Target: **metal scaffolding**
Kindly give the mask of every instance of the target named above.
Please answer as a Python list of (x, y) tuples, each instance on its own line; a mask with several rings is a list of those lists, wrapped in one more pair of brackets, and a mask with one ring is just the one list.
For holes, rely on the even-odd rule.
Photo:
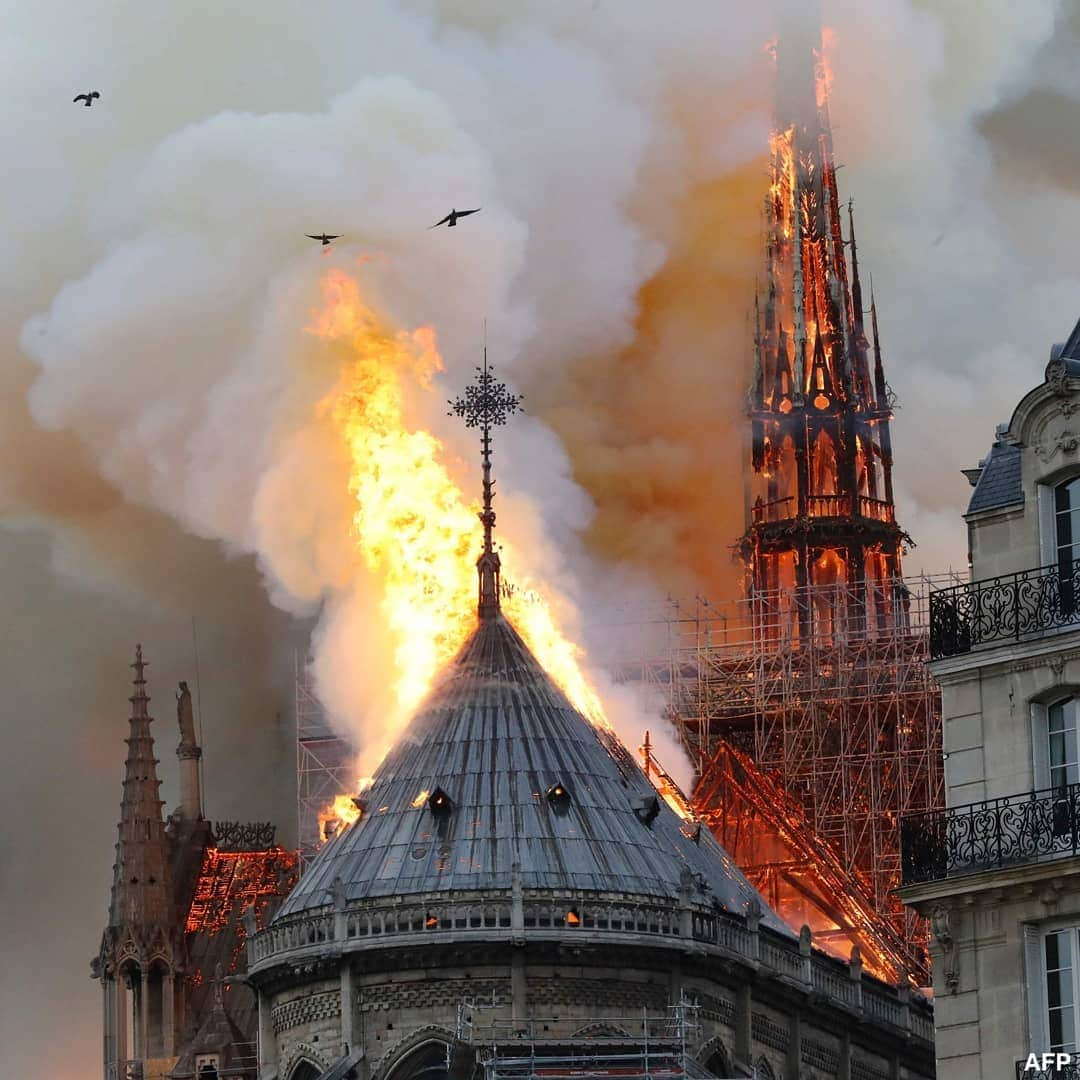
[[(696, 770), (695, 807), (706, 821), (719, 794), (712, 774), (722, 766), (724, 742), (739, 749), (797, 800), (812, 831), (832, 845), (845, 868), (863, 877), (875, 906), (908, 945), (912, 971), (923, 968), (924, 926), (894, 895), (900, 881), (899, 818), (944, 806), (940, 695), (925, 666), (929, 655), (928, 598), (930, 588), (955, 583), (954, 576), (889, 581), (874, 588), (882, 595), (868, 600), (866, 586), (830, 585), (757, 594), (744, 601), (715, 605), (700, 597), (688, 609), (672, 602), (666, 615), (646, 621), (647, 655), (612, 657), (619, 679), (652, 687), (659, 693)], [(634, 635), (624, 630), (624, 648)]]
[[(700, 1040), (701, 1026), (697, 1018), (700, 1005), (684, 997), (665, 1012), (651, 1015), (644, 1008), (637, 1017), (595, 1018), (584, 1028), (577, 1027), (581, 1022), (547, 1018), (493, 1021), (477, 1025), (469, 1018), (462, 1023), (463, 1009), (459, 1009), (458, 1042), (478, 1051), (485, 1080), (534, 1080), (539, 1076), (555, 1080), (653, 1080), (695, 1080), (712, 1076), (693, 1059), (689, 1044)], [(452, 1073), (452, 1051), (448, 1047), (447, 1072)], [(471, 1013), (474, 1006), (470, 1002), (464, 1011)]]
[(355, 789), (355, 776), (352, 764), (355, 755), (352, 747), (333, 730), (322, 706), (315, 694), (310, 672), (310, 659), (298, 652), (295, 657), (296, 776), (298, 844), (301, 856), (301, 868), (316, 853), (324, 839), (321, 832), (320, 816), (338, 795), (351, 794)]

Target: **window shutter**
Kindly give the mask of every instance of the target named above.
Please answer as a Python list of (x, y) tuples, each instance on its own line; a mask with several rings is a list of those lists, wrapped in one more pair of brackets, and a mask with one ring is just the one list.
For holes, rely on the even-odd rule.
[(1049, 1034), (1046, 999), (1044, 949), (1042, 933), (1036, 925), (1023, 925), (1025, 982), (1028, 1012), (1028, 1047), (1049, 1048)]

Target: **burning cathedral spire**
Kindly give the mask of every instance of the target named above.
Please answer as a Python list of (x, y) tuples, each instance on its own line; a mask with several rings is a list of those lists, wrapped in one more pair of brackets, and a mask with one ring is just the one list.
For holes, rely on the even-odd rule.
[(895, 520), (890, 427), (892, 412), (873, 297), (866, 312), (852, 204), (841, 204), (829, 114), (829, 73), (816, 5), (792, 4), (776, 49), (776, 91), (770, 184), (765, 200), (765, 277), (755, 302), (754, 372), (747, 403), (751, 434), (746, 529), (738, 545), (745, 567), (749, 649), (711, 650), (698, 674), (691, 713), (680, 722), (685, 740), (700, 760), (693, 807), (751, 880), (793, 926), (804, 919), (833, 946), (855, 942), (882, 979), (923, 983), (927, 976), (926, 926), (903, 910), (894, 893), (899, 883), (899, 819), (942, 805), (940, 698), (925, 667), (928, 641), (901, 573), (902, 546), (908, 539)]
[[(873, 343), (868, 342), (851, 201), (847, 205), (846, 241), (828, 109), (829, 74), (816, 21), (803, 17), (778, 40), (775, 124), (771, 140), (771, 184), (765, 201), (766, 261), (764, 292), (756, 298), (754, 375), (748, 405), (752, 428), (752, 467), (749, 522), (740, 546), (755, 593), (828, 584), (857, 589), (860, 610), (844, 614), (850, 619), (889, 618), (894, 600), (884, 583), (900, 579), (903, 534), (896, 523), (893, 499), (890, 392), (885, 379), (875, 313)], [(805, 638), (815, 613), (803, 604), (792, 631)]]

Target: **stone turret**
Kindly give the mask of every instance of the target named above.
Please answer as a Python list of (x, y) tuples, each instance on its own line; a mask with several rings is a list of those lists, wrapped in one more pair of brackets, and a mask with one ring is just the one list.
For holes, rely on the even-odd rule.
[(134, 691), (129, 700), (132, 704), (121, 809), (109, 922), (112, 927), (137, 929), (144, 932), (171, 925), (172, 920), (167, 841), (153, 739), (150, 729), (152, 719), (148, 711), (149, 699), (145, 691), (145, 667), (140, 646), (136, 647)]
[(170, 862), (171, 846), (163, 815), (145, 677), (146, 663), (140, 646), (136, 646), (127, 749), (114, 873), (107, 925), (97, 957), (92, 961), (92, 975), (102, 981), (104, 1000), (104, 1063), (106, 1076), (128, 1075), (137, 1065), (148, 1076), (151, 1062), (172, 1065), (178, 1027), (177, 981), (181, 965), (182, 937), (178, 927)]

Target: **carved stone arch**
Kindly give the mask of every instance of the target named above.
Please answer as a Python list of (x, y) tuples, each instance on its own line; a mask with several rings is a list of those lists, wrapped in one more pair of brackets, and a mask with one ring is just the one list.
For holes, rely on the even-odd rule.
[(696, 1055), (697, 1061), (713, 1076), (723, 1080), (734, 1075), (731, 1056), (721, 1037), (715, 1036), (704, 1043), (699, 1049)]
[(316, 1078), (328, 1069), (331, 1064), (319, 1050), (307, 1043), (297, 1043), (289, 1051), (282, 1074), (285, 1080), (307, 1080), (305, 1065), (309, 1066), (317, 1070), (314, 1074)]
[(772, 1066), (764, 1055), (760, 1055), (754, 1067), (754, 1074), (755, 1080), (777, 1080), (776, 1074)]
[(386, 1050), (371, 1076), (371, 1080), (385, 1080), (400, 1068), (409, 1056), (436, 1043), (445, 1051), (445, 1047), (455, 1045), (458, 1041), (452, 1031), (438, 1025), (428, 1025), (400, 1039)]
[(318, 1080), (324, 1071), (321, 1067), (314, 1064), (306, 1058), (302, 1058), (294, 1063), (292, 1068), (285, 1080)]
[(572, 1034), (572, 1038), (576, 1039), (580, 1038), (584, 1039), (600, 1037), (630, 1038), (629, 1033), (619, 1026), (609, 1023), (592, 1023), (581, 1028)]

